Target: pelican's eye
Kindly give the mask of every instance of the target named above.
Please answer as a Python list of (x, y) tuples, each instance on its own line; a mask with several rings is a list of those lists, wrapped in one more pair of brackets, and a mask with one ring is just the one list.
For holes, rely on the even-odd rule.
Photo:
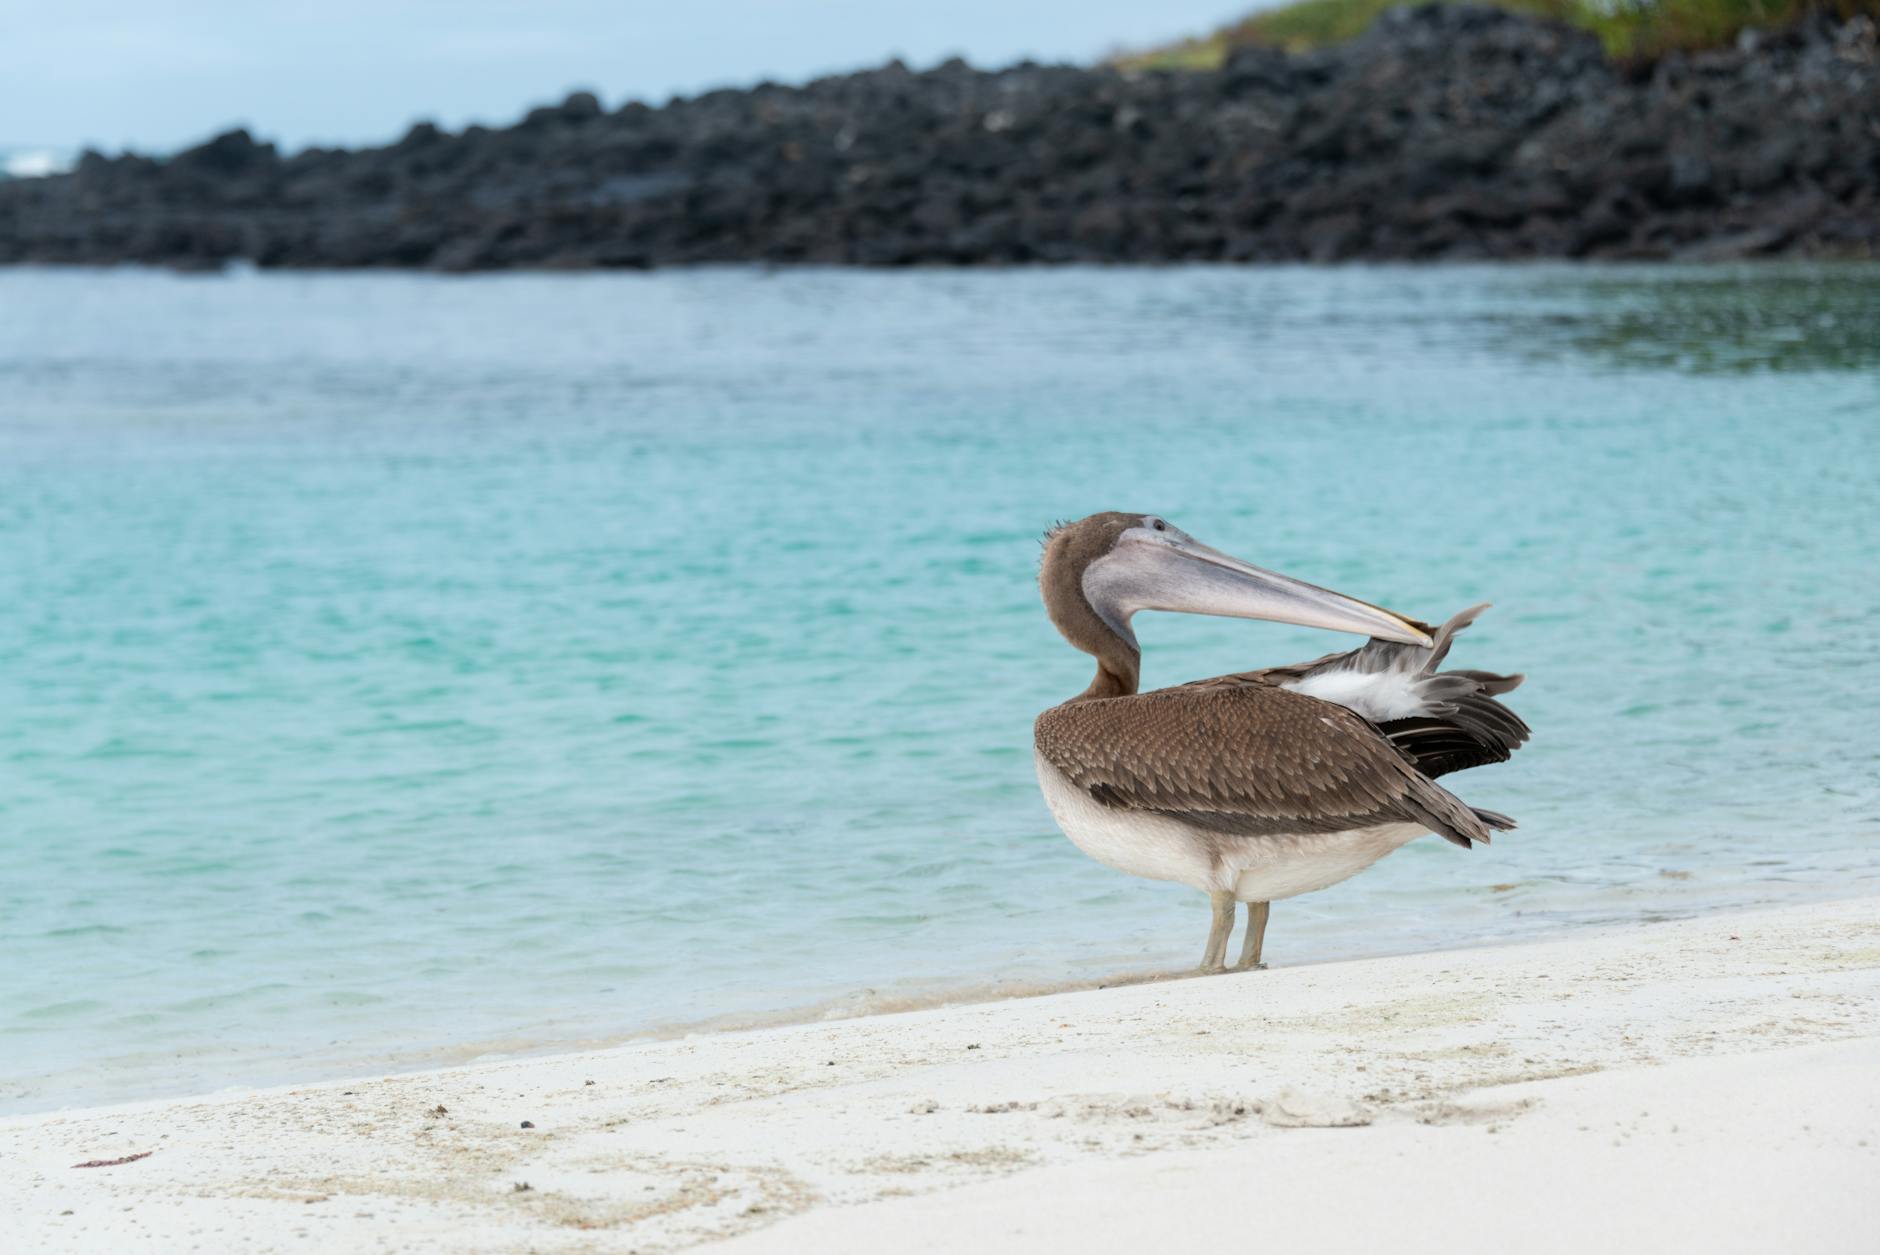
[(1168, 530), (1167, 525), (1162, 519), (1151, 519), (1151, 525), (1153, 529), (1159, 532), (1164, 532)]

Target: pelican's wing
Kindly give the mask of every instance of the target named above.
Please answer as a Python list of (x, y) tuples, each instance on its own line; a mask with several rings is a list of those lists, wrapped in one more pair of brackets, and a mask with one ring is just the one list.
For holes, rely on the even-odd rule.
[(1344, 707), (1240, 676), (1125, 697), (1070, 702), (1041, 714), (1034, 729), (1037, 751), (1075, 786), (1103, 806), (1164, 814), (1213, 831), (1236, 835), (1341, 831), (1396, 822), (1418, 823), (1465, 847), (1513, 821), (1471, 808), (1435, 783), (1364, 718)]
[(1430, 648), (1372, 640), (1361, 648), (1305, 663), (1246, 673), (1231, 679), (1271, 684), (1349, 708), (1372, 722), (1426, 774), (1433, 777), (1474, 766), (1505, 761), (1530, 737), (1528, 725), (1496, 698), (1518, 687), (1525, 677), (1474, 670), (1437, 671), (1456, 635), (1488, 607), (1481, 605), (1459, 613), (1436, 630)]

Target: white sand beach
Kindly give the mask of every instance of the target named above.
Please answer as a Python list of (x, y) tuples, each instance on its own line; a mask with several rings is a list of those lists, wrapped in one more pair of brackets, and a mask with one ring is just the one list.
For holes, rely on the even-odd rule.
[(10, 1251), (650, 1252), (699, 1247), (741, 1252), (1282, 1250), (1301, 1251), (1880, 1251), (1880, 898), (1608, 929), (1544, 942), (1186, 979), (466, 1066), (418, 1074), (0, 1120), (0, 1247)]

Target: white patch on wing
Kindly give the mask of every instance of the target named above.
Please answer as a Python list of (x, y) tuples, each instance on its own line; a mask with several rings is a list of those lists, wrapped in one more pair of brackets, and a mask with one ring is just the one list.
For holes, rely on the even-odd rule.
[(1409, 672), (1396, 670), (1365, 672), (1343, 669), (1328, 669), (1285, 683), (1281, 687), (1311, 697), (1345, 707), (1375, 722), (1407, 717), (1424, 712), (1425, 705), (1417, 690), (1422, 677)]

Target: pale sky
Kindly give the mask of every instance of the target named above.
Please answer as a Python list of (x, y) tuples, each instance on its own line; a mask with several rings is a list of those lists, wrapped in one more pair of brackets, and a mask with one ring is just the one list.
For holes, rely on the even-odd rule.
[(421, 117), (454, 129), (472, 121), (501, 125), (580, 86), (596, 91), (606, 106), (770, 79), (787, 82), (874, 65), (896, 55), (922, 69), (956, 53), (987, 67), (1023, 59), (1088, 61), (1120, 46), (1141, 46), (1205, 30), (1273, 0), (592, 0), (319, 0), (0, 0), (0, 145), (168, 152), (239, 124), (292, 150), (310, 144), (389, 141)]

